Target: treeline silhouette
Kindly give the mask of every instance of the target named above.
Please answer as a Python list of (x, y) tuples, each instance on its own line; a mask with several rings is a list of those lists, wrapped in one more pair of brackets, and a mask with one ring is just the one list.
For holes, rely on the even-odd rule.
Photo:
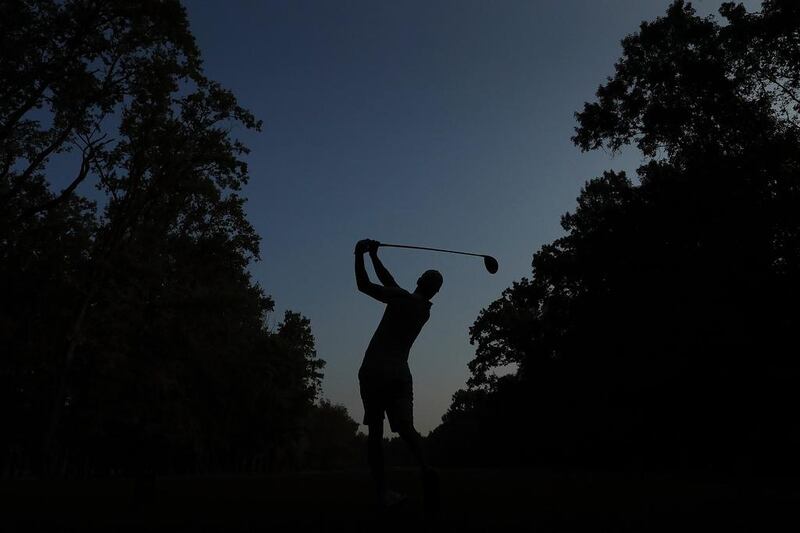
[[(179, 1), (14, 1), (0, 3), (0, 234), (0, 474), (88, 476), (264, 472), (297, 468), (339, 468), (363, 463), (364, 440), (345, 408), (319, 400), (323, 361), (317, 357), (309, 320), (291, 311), (272, 327), (273, 300), (248, 274), (248, 263), (259, 258), (259, 237), (245, 217), (240, 189), (247, 181), (246, 147), (230, 135), (234, 125), (257, 131), (262, 124), (225, 89), (207, 77)], [(722, 4), (721, 19), (699, 17), (687, 2), (675, 1), (665, 14), (625, 39), (616, 70), (579, 114), (574, 143), (583, 150), (638, 151), (643, 161), (634, 178), (611, 170), (585, 184), (575, 210), (562, 218), (565, 235), (534, 254), (532, 276), (515, 283), (481, 313), (469, 332), (476, 349), (466, 389), (458, 391), (442, 423), (425, 439), (436, 464), (477, 466), (560, 465), (591, 468), (683, 469), (778, 475), (798, 473), (800, 370), (794, 333), (800, 324), (800, 58), (800, 5), (788, 0), (772, 0), (754, 14), (733, 3)], [(386, 449), (391, 463), (411, 461), (393, 440)], [(517, 370), (499, 378), (495, 371), (510, 365)]]
[[(189, 30), (185, 10), (177, 0), (94, 1), (17, 0), (0, 2), (0, 276), (3, 281), (0, 302), (0, 473), (5, 476), (50, 475), (153, 475), (159, 473), (259, 472), (306, 467), (333, 467), (352, 460), (356, 425), (342, 407), (318, 401), (323, 361), (317, 357), (309, 320), (291, 311), (275, 326), (270, 326), (273, 301), (248, 273), (247, 264), (259, 258), (259, 237), (245, 216), (239, 191), (250, 175), (242, 157), (248, 149), (230, 134), (234, 127), (258, 130), (261, 125), (227, 90), (203, 75), (200, 53)], [(64, 184), (54, 193), (52, 182)]]
[[(578, 123), (573, 141), (581, 150), (638, 150), (643, 161), (635, 179), (611, 170), (585, 184), (575, 210), (561, 219), (566, 235), (541, 248), (533, 257), (533, 277), (516, 282), (480, 314), (469, 333), (476, 348), (467, 389), (458, 391), (442, 423), (427, 439), (440, 464), (520, 465), (559, 464), (599, 468), (680, 469), (773, 475), (798, 474), (800, 376), (796, 337), (800, 321), (800, 58), (800, 4), (787, 0), (769, 0), (754, 14), (733, 3), (722, 4), (721, 19), (698, 17), (689, 3), (674, 2), (663, 17), (642, 24), (638, 32), (626, 38), (614, 74), (597, 90), (597, 99), (576, 115)], [(514, 364), (516, 371), (498, 378), (495, 369)]]

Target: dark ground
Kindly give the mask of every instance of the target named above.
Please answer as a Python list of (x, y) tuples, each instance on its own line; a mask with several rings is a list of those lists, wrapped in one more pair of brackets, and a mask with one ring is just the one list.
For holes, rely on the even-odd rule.
[(195, 531), (353, 531), (476, 531), (760, 531), (797, 531), (800, 524), (800, 489), (789, 481), (762, 480), (715, 482), (703, 479), (660, 475), (637, 476), (594, 472), (568, 473), (537, 470), (442, 470), (443, 507), (441, 515), (435, 522), (423, 518), (419, 482), (413, 470), (392, 470), (390, 477), (393, 487), (411, 496), (402, 507), (382, 514), (372, 507), (369, 479), (366, 472), (315, 472), (254, 478), (159, 479), (155, 485), (154, 499), (149, 503), (137, 503), (134, 498), (134, 483), (129, 480), (43, 481), (24, 480), (0, 482), (1, 531)]

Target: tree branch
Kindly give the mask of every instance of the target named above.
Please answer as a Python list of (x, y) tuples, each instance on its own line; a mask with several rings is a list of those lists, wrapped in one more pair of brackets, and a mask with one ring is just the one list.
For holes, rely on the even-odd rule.
[(103, 136), (91, 142), (83, 149), (81, 165), (77, 175), (66, 188), (61, 191), (57, 196), (37, 206), (32, 207), (23, 212), (18, 218), (17, 223), (44, 211), (51, 209), (64, 201), (68, 196), (72, 194), (75, 190), (86, 178), (91, 168), (91, 164), (94, 158), (96, 151), (99, 147), (113, 141), (111, 140), (102, 142), (106, 135)]
[[(0, 197), (0, 200), (6, 201), (20, 192), (25, 182), (42, 163), (48, 157), (63, 144), (74, 129), (77, 122), (90, 106), (92, 99), (87, 96), (82, 106), (75, 112), (62, 133), (57, 136), (55, 140), (33, 159), (25, 170), (19, 177), (16, 185)], [(109, 89), (112, 84), (114, 71), (122, 55), (117, 54), (111, 62), (103, 81), (103, 85), (100, 94)], [(103, 135), (98, 141), (105, 137)]]
[(762, 70), (762, 74), (771, 82), (776, 85), (781, 89), (782, 89), (786, 96), (787, 96), (791, 99), (800, 107), (800, 99), (797, 98), (792, 91), (775, 79), (766, 73)]
[(36, 103), (43, 94), (49, 85), (49, 83), (43, 83), (41, 87), (16, 110), (12, 112), (5, 123), (0, 128), (0, 141), (4, 141), (9, 135), (16, 124)]

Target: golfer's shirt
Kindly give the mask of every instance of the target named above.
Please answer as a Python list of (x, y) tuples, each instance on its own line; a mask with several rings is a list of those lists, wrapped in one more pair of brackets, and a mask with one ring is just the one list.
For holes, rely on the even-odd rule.
[(431, 302), (421, 297), (416, 296), (404, 290), (388, 302), (383, 316), (369, 344), (359, 372), (359, 379), (393, 379), (410, 380), (411, 376), (408, 363), (410, 349), (430, 315)]

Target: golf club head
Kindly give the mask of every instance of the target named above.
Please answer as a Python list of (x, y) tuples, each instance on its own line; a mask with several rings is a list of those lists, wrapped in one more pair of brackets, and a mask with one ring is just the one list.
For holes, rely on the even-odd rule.
[(497, 261), (494, 257), (488, 256), (483, 256), (484, 262), (485, 267), (489, 273), (494, 274), (498, 271), (499, 266)]

